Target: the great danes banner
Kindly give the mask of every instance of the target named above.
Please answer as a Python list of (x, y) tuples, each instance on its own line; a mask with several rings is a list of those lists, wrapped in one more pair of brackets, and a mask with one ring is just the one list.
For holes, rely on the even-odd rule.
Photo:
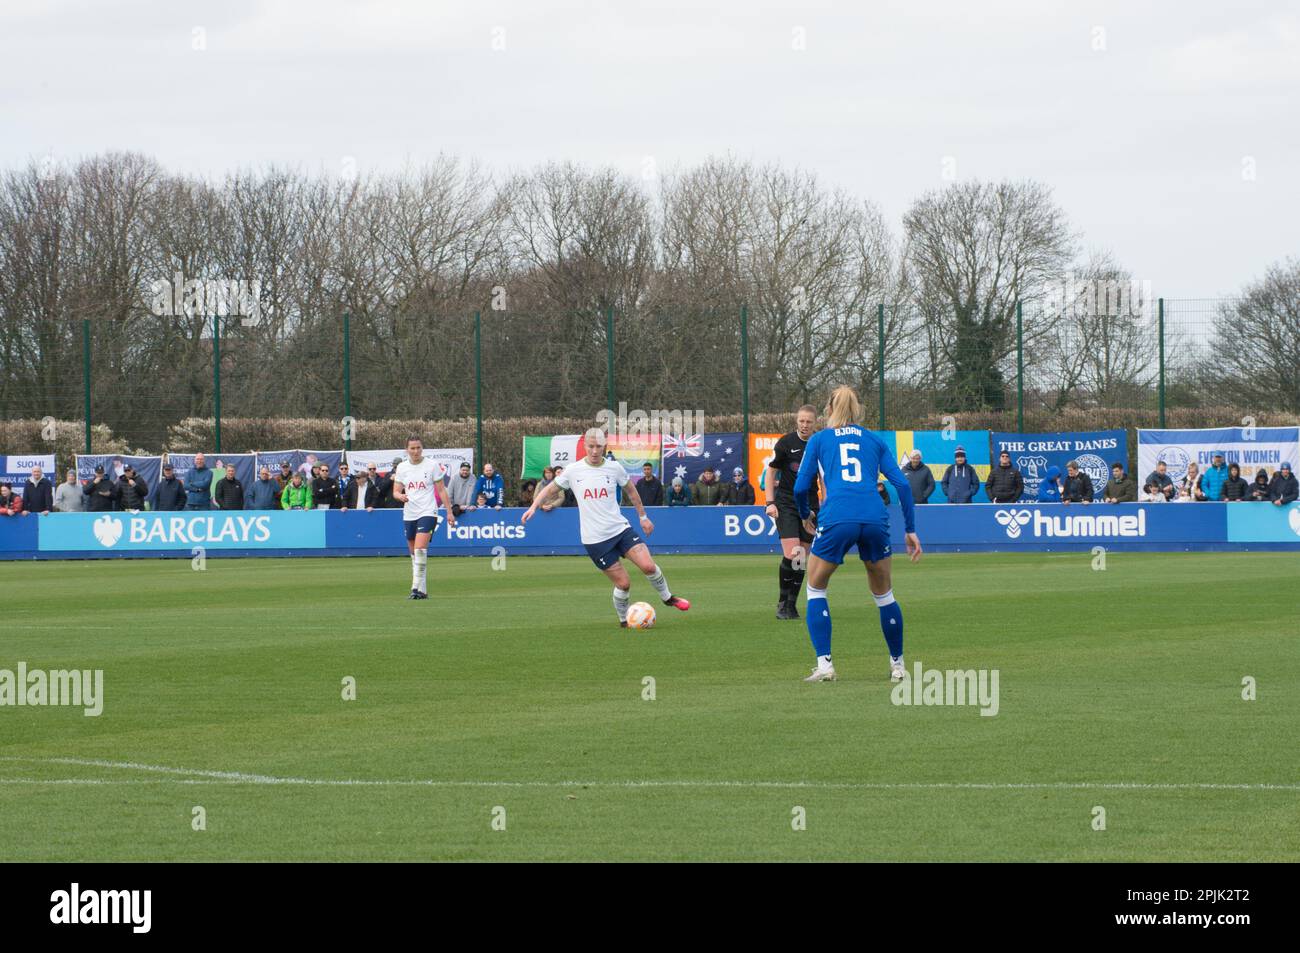
[(1138, 480), (1142, 481), (1154, 469), (1157, 462), (1164, 461), (1170, 476), (1177, 482), (1186, 474), (1189, 462), (1197, 462), (1201, 474), (1210, 466), (1214, 452), (1224, 452), (1226, 464), (1238, 463), (1242, 478), (1248, 483), (1253, 482), (1257, 469), (1262, 468), (1271, 476), (1282, 462), (1289, 462), (1295, 470), (1300, 463), (1300, 427), (1266, 427), (1252, 428), (1232, 427), (1223, 428), (1180, 430), (1138, 430)]
[[(1037, 499), (1039, 486), (1050, 467), (1055, 466), (1065, 476), (1068, 461), (1076, 459), (1081, 470), (1090, 476), (1094, 490), (1094, 499), (1101, 499), (1105, 486), (1111, 475), (1111, 463), (1122, 462), (1127, 470), (1127, 439), (1125, 429), (1084, 432), (1046, 433), (1025, 434), (996, 432), (992, 434), (992, 456), (996, 459), (1004, 449), (1010, 454), (1012, 465), (1020, 470), (1025, 484), (1024, 499)], [(1137, 479), (1145, 479), (1145, 470)]]

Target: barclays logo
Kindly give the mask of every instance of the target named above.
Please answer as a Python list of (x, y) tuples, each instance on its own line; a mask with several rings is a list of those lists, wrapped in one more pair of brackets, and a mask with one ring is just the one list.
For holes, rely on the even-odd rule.
[(113, 547), (121, 538), (123, 531), (122, 520), (105, 515), (93, 522), (92, 526), (94, 535), (101, 545), (107, 548)]

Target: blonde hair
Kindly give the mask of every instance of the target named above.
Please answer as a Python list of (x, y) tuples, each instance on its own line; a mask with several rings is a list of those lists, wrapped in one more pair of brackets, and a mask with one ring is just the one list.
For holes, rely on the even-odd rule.
[(827, 428), (833, 429), (856, 423), (862, 418), (862, 407), (860, 399), (854, 389), (847, 385), (841, 385), (832, 392), (826, 406), (826, 424)]
[(584, 441), (589, 438), (594, 438), (598, 440), (601, 445), (607, 445), (607, 437), (604, 431), (598, 427), (593, 427), (588, 429), (584, 433)]

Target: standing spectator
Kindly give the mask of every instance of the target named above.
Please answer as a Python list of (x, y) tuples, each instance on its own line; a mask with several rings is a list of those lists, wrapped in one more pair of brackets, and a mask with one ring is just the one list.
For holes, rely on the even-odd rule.
[(1202, 491), (1202, 475), (1199, 469), (1199, 465), (1194, 461), (1190, 461), (1188, 465), (1186, 474), (1180, 482), (1180, 496), (1185, 495), (1193, 501), (1203, 501), (1205, 497)]
[(302, 472), (294, 472), (289, 483), (281, 495), (281, 509), (286, 510), (310, 510), (312, 506), (312, 490), (303, 480)]
[(987, 484), (987, 491), (991, 501), (1000, 504), (1016, 503), (1023, 494), (1024, 484), (1021, 472), (1012, 466), (1009, 452), (1001, 451), (998, 464), (991, 472)]
[[(963, 447), (959, 445), (954, 452), (954, 463), (945, 472), (941, 482), (945, 496), (950, 503), (970, 504), (980, 487), (979, 477), (973, 468), (967, 462), (967, 456)], [(882, 487), (885, 481), (877, 481)]]
[(1261, 466), (1256, 470), (1255, 479), (1249, 486), (1248, 501), (1261, 502), (1270, 502), (1270, 485), (1268, 472)]
[(123, 475), (118, 482), (116, 490), (117, 498), (120, 509), (131, 512), (135, 512), (145, 509), (145, 504), (148, 498), (148, 488), (144, 480), (137, 474), (132, 464), (125, 464)]
[(733, 479), (725, 486), (723, 502), (728, 505), (755, 505), (755, 494), (753, 486), (746, 477), (745, 472), (742, 467), (734, 467), (733, 472)]
[(1095, 490), (1089, 475), (1080, 469), (1077, 460), (1069, 460), (1067, 464), (1066, 474), (1061, 491), (1061, 500), (1063, 504), (1076, 503), (1090, 503), (1094, 501)]
[(1274, 505), (1281, 506), (1296, 501), (1300, 496), (1300, 483), (1293, 474), (1290, 462), (1282, 462), (1271, 480), (1269, 490), (1269, 499)]
[(340, 507), (345, 498), (348, 486), (349, 487), (355, 478), (351, 474), (349, 465), (345, 460), (339, 464), (337, 481), (338, 491), (337, 497)]
[(691, 488), (691, 505), (720, 505), (722, 501), (722, 489), (715, 476), (713, 465), (706, 465), (699, 479)]
[(1117, 461), (1112, 464), (1112, 476), (1103, 490), (1104, 501), (1112, 503), (1137, 502), (1137, 492), (1135, 480), (1125, 472), (1122, 462)]
[(503, 506), (505, 497), (504, 480), (495, 470), (494, 465), (489, 462), (484, 465), (483, 473), (475, 483), (473, 490), (473, 494), (476, 499), (480, 494), (484, 496), (485, 500), (484, 506), (499, 509)]
[(531, 507), (535, 494), (537, 483), (537, 479), (527, 479), (520, 485), (519, 505), (523, 507)]
[(211, 486), (213, 479), (213, 473), (206, 465), (205, 455), (201, 452), (195, 455), (193, 465), (184, 480), (184, 487), (186, 494), (185, 510), (210, 510), (212, 505)]
[(636, 491), (644, 506), (659, 506), (663, 505), (664, 488), (662, 482), (654, 475), (652, 463), (645, 463), (642, 469), (642, 476), (636, 485)]
[(282, 491), (277, 480), (272, 478), (269, 467), (262, 465), (259, 470), (258, 477), (250, 489), (246, 505), (249, 510), (271, 510), (280, 508), (280, 496)]
[(669, 492), (666, 505), (670, 507), (677, 506), (689, 506), (691, 503), (691, 496), (684, 483), (682, 477), (674, 477), (671, 484), (671, 488)]
[(1222, 497), (1224, 501), (1246, 501), (1250, 492), (1249, 485), (1240, 475), (1240, 466), (1235, 462), (1229, 466), (1229, 476), (1223, 485)]
[(172, 464), (168, 463), (162, 467), (162, 474), (159, 482), (154, 490), (153, 507), (155, 511), (180, 511), (186, 508), (186, 491), (181, 481), (175, 477)]
[(338, 493), (338, 484), (329, 476), (327, 465), (317, 465), (312, 468), (315, 475), (310, 484), (313, 508), (318, 509), (328, 509), (337, 507)]
[(908, 464), (902, 469), (911, 486), (915, 504), (925, 504), (935, 488), (935, 481), (929, 467), (922, 462), (922, 456), (919, 450), (913, 449), (910, 454)]
[(103, 464), (95, 466), (94, 476), (86, 488), (85, 493), (88, 498), (86, 509), (91, 512), (105, 512), (113, 510), (117, 495), (115, 481), (106, 474)]
[(1048, 467), (1044, 478), (1040, 482), (1037, 494), (1037, 502), (1042, 503), (1058, 503), (1062, 502), (1060, 471), (1059, 467), (1053, 465)]
[(349, 509), (372, 511), (379, 501), (378, 493), (375, 487), (370, 483), (369, 469), (358, 471), (354, 479), (350, 481), (348, 488), (343, 497), (341, 509), (345, 511)]
[(14, 492), (10, 484), (6, 483), (0, 483), (0, 517), (5, 517), (23, 514), (23, 499)]
[(77, 473), (75, 469), (71, 469), (67, 471), (65, 482), (60, 484), (54, 493), (53, 509), (57, 512), (82, 512), (85, 508), (85, 496), (82, 488), (77, 479)]
[[(571, 497), (576, 505), (576, 499), (573, 495), (571, 489), (565, 489), (562, 496), (552, 495), (545, 500), (542, 505), (542, 510), (548, 512), (556, 508), (570, 505)], [(552, 475), (551, 483), (562, 474), (564, 468), (561, 466), (556, 466), (551, 471)], [(545, 478), (546, 469), (544, 470), (544, 482)]]
[(471, 464), (467, 461), (461, 461), (457, 472), (449, 476), (446, 487), (446, 501), (451, 504), (453, 515), (458, 516), (472, 506), (475, 498), (474, 492), (476, 481), (472, 473)]
[(289, 485), (292, 475), (292, 466), (288, 460), (284, 460), (280, 465), (280, 470), (276, 477), (277, 484), (280, 492), (282, 493), (285, 487)]
[(228, 464), (225, 468), (225, 477), (217, 482), (214, 499), (219, 510), (244, 510), (246, 491), (241, 482), (236, 478), (236, 467), (232, 464)]
[(1158, 460), (1155, 469), (1147, 477), (1144, 486), (1144, 490), (1154, 487), (1156, 492), (1163, 496), (1164, 500), (1172, 500), (1177, 491), (1174, 482), (1167, 472), (1167, 466), (1164, 460)]
[(1223, 451), (1215, 451), (1212, 455), (1212, 464), (1205, 472), (1201, 479), (1201, 499), (1208, 501), (1220, 501), (1222, 497), (1222, 488), (1229, 475), (1228, 468), (1225, 463), (1225, 457)]
[(23, 500), (23, 515), (30, 513), (36, 513), (47, 516), (53, 508), (53, 488), (48, 480), (44, 478), (42, 468), (34, 467), (31, 471), (29, 482), (24, 489)]

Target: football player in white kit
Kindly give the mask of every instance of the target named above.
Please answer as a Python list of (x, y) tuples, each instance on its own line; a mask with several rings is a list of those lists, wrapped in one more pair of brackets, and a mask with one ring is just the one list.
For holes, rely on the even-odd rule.
[(653, 531), (653, 525), (623, 465), (605, 454), (606, 436), (600, 428), (591, 428), (583, 435), (587, 455), (565, 469), (554, 481), (537, 493), (531, 506), (522, 516), (521, 522), (526, 523), (553, 491), (572, 490), (578, 504), (581, 539), (591, 559), (613, 583), (613, 600), (621, 627), (625, 627), (630, 599), (630, 578), (620, 559), (625, 556), (643, 572), (666, 605), (685, 611), (691, 607), (689, 602), (672, 594), (661, 571), (640, 534), (633, 530), (619, 507), (617, 499), (619, 488), (625, 487), (627, 497), (638, 513), (642, 532), (647, 536)]
[[(403, 503), (403, 519), (412, 565), (412, 588), (407, 599), (427, 599), (427, 549), (438, 522), (439, 492), (441, 488), (440, 465), (422, 457), (422, 440), (416, 436), (407, 441), (408, 460), (399, 463), (393, 474), (394, 483), (393, 498)], [(451, 528), (456, 525), (455, 517), (448, 505), (447, 520)]]

